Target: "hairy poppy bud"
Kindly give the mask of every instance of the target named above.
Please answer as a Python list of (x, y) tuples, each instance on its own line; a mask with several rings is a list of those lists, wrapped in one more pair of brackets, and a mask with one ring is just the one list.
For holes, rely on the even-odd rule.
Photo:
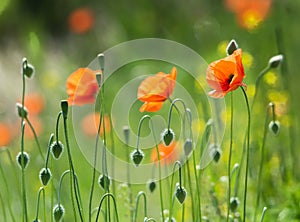
[(26, 167), (27, 167), (30, 160), (30, 158), (27, 152), (19, 152), (16, 158), (18, 164), (21, 169), (26, 169)]
[(26, 58), (23, 58), (23, 65), (22, 74), (26, 76), (26, 77), (30, 79), (31, 78), (34, 76), (35, 70), (33, 66), (34, 65), (32, 65), (28, 63)]
[(54, 207), (53, 212), (53, 217), (56, 222), (59, 222), (62, 218), (64, 215), (65, 211), (64, 207), (60, 204), (58, 204)]
[(184, 152), (187, 157), (191, 152), (193, 149), (193, 144), (191, 139), (187, 139), (184, 144)]
[(28, 111), (26, 107), (24, 107), (26, 106), (22, 107), (22, 104), (18, 103), (16, 103), (17, 112), (19, 116), (19, 117), (24, 118), (26, 118), (28, 114)]
[(64, 118), (67, 118), (68, 112), (68, 101), (66, 100), (62, 100), (61, 103), (61, 107), (62, 113)]
[(102, 54), (98, 54), (98, 59), (100, 67), (100, 68), (103, 72), (104, 68), (104, 61), (105, 63), (104, 57), (105, 59), (104, 54), (100, 53)]
[(165, 130), (162, 134), (162, 138), (165, 145), (168, 146), (169, 146), (172, 141), (174, 137), (175, 136), (173, 131), (170, 129), (165, 129)]
[(280, 129), (280, 125), (279, 121), (271, 121), (269, 125), (269, 129), (276, 137), (279, 133)]
[(131, 158), (136, 167), (140, 164), (144, 157), (144, 153), (140, 150), (137, 149), (131, 153)]
[(214, 161), (217, 162), (218, 162), (220, 158), (222, 153), (220, 148), (218, 148), (220, 147), (214, 144), (212, 144), (209, 149), (210, 149), (210, 153), (211, 159), (212, 157)]
[(52, 153), (54, 158), (57, 159), (59, 159), (62, 154), (62, 153), (64, 149), (64, 148), (63, 144), (60, 141), (56, 142), (58, 141), (54, 141), (51, 145), (50, 149)]
[(178, 201), (182, 204), (184, 201), (186, 197), (187, 193), (184, 187), (180, 187), (179, 183), (177, 183), (176, 186), (176, 190), (175, 195)]
[(102, 175), (99, 176), (98, 182), (101, 187), (105, 190), (106, 189), (110, 186), (110, 178), (107, 176), (102, 174)]
[(230, 202), (230, 208), (233, 213), (237, 208), (240, 202), (238, 198), (236, 197), (231, 197)]
[(51, 172), (49, 168), (42, 168), (39, 174), (39, 176), (41, 183), (45, 186), (47, 185), (50, 180), (52, 176)]
[(228, 45), (226, 49), (227, 56), (228, 55), (234, 54), (232, 53), (239, 48), (238, 47), (238, 46), (235, 40), (231, 40)]
[(281, 55), (272, 56), (274, 57), (270, 58), (269, 63), (269, 67), (272, 68), (277, 68), (281, 63), (283, 59), (283, 55), (279, 54)]
[(151, 193), (154, 192), (154, 191), (156, 187), (156, 182), (152, 180), (151, 180), (149, 181), (148, 182), (148, 187)]

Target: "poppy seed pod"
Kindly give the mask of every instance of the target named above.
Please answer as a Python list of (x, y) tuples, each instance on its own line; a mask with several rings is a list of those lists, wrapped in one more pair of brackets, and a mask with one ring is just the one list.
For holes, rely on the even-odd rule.
[(21, 169), (26, 169), (26, 167), (27, 167), (30, 160), (30, 158), (27, 152), (19, 152), (16, 158), (18, 164)]
[(51, 172), (49, 168), (42, 168), (39, 174), (39, 176), (41, 183), (45, 186), (47, 185), (50, 180), (52, 176)]
[(144, 157), (144, 153), (140, 150), (137, 149), (131, 153), (131, 158), (133, 162), (136, 167), (140, 164)]
[(60, 204), (57, 204), (53, 209), (53, 217), (56, 222), (58, 222), (63, 218), (65, 211), (64, 207)]
[(98, 182), (101, 187), (105, 190), (110, 186), (110, 178), (107, 176), (102, 174), (102, 175), (99, 176)]
[(232, 212), (236, 212), (235, 211), (237, 208), (240, 202), (238, 198), (236, 197), (231, 197), (230, 202), (230, 208)]
[(279, 121), (274, 121), (272, 120), (269, 125), (269, 129), (276, 137), (279, 133), (280, 129), (280, 125)]
[(64, 148), (63, 144), (59, 141), (54, 141), (51, 145), (50, 149), (52, 153), (54, 158), (57, 159), (59, 159), (62, 154), (62, 153), (64, 149)]
[(184, 201), (186, 197), (187, 193), (184, 187), (180, 187), (180, 186), (177, 182), (176, 186), (176, 190), (175, 195), (178, 201), (182, 204)]
[(191, 139), (187, 139), (184, 144), (184, 152), (187, 157), (191, 152), (193, 149), (193, 144)]
[(277, 68), (281, 63), (283, 59), (283, 55), (279, 54), (281, 55), (272, 56), (274, 57), (270, 58), (269, 63), (269, 67), (272, 68)]
[(27, 108), (25, 107), (26, 106), (22, 107), (22, 104), (18, 103), (16, 103), (17, 112), (19, 117), (23, 118), (27, 118), (28, 112)]
[(227, 55), (229, 55), (233, 54), (234, 51), (238, 49), (238, 46), (235, 40), (231, 40), (227, 46), (226, 51)]
[(162, 137), (163, 141), (166, 146), (169, 146), (171, 142), (172, 142), (175, 136), (174, 132), (172, 131), (174, 130), (169, 129), (165, 129), (163, 133), (162, 132)]
[(64, 118), (67, 118), (68, 112), (68, 101), (66, 100), (62, 100), (61, 103), (61, 107), (62, 113)]
[(156, 187), (156, 182), (152, 180), (151, 179), (148, 183), (148, 187), (151, 193), (153, 193)]

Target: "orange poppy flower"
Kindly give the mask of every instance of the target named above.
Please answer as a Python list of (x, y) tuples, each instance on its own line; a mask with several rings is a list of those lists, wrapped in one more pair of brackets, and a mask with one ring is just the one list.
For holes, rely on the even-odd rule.
[(87, 8), (80, 8), (74, 11), (70, 14), (68, 22), (69, 22), (69, 26), (70, 30), (76, 33), (80, 34), (85, 33), (91, 29), (93, 27), (94, 23), (94, 16), (91, 10)]
[(229, 9), (235, 13), (236, 13), (238, 22), (243, 28), (249, 29), (253, 29), (257, 27), (266, 17), (267, 16), (271, 6), (272, 2), (272, 0), (226, 0), (226, 4)]
[[(96, 136), (97, 134), (100, 121), (100, 113), (98, 112), (94, 112), (96, 113), (91, 113), (87, 115), (82, 119), (81, 124), (82, 129), (84, 133), (88, 136)], [(106, 133), (110, 132), (111, 129), (109, 116), (106, 114), (105, 114), (103, 119)], [(103, 123), (100, 129), (100, 135), (103, 135), (104, 131), (103, 127)]]
[(26, 94), (25, 98), (24, 105), (28, 111), (29, 114), (37, 115), (41, 113), (43, 110), (45, 106), (45, 102), (44, 97), (39, 94), (35, 92), (33, 93)]
[(206, 72), (206, 79), (209, 85), (213, 90), (208, 94), (215, 98), (220, 98), (224, 97), (227, 93), (236, 89), (240, 86), (247, 86), (242, 82), (245, 76), (244, 70), (242, 62), (242, 49), (238, 49), (233, 52), (233, 54), (228, 56), (223, 59), (214, 62), (209, 65)]
[(2, 147), (8, 145), (10, 142), (12, 137), (10, 128), (7, 124), (3, 123), (0, 123), (0, 147)]
[(169, 97), (172, 93), (175, 87), (176, 82), (177, 68), (173, 67), (170, 74), (166, 74), (162, 72), (160, 72), (153, 76), (148, 77), (144, 80), (141, 83), (138, 89), (138, 93), (137, 96), (140, 101), (144, 102), (144, 103), (140, 109), (141, 112), (147, 111), (150, 112), (155, 112), (161, 109), (163, 102), (169, 98)]
[[(38, 116), (34, 115), (30, 116), (28, 118), (33, 127), (35, 131), (37, 136), (38, 136), (42, 133), (43, 127), (42, 121)], [(34, 135), (28, 123), (26, 122), (24, 134), (25, 138), (32, 139), (34, 138)]]
[(69, 105), (77, 105), (92, 104), (94, 103), (96, 98), (96, 94), (98, 93), (98, 84), (96, 78), (96, 73), (101, 73), (101, 71), (100, 70), (94, 71), (88, 68), (79, 68), (68, 77), (66, 85), (66, 89), (67, 93), (69, 96), (68, 101)]
[[(176, 149), (177, 143), (176, 141), (172, 141), (169, 146), (167, 146), (163, 143), (158, 144), (158, 148), (160, 156), (161, 164), (167, 164), (167, 165), (172, 163), (178, 159), (178, 156), (175, 149)], [(156, 147), (154, 147), (151, 153), (151, 162), (157, 162), (158, 160), (157, 154)]]

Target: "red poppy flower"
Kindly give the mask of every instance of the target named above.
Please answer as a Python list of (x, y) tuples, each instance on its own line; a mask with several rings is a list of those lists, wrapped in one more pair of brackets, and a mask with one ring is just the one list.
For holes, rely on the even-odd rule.
[(144, 80), (143, 80), (138, 89), (138, 94), (137, 96), (140, 101), (144, 102), (144, 103), (140, 109), (141, 112), (147, 111), (150, 112), (155, 112), (161, 109), (163, 102), (169, 98), (169, 97), (172, 93), (175, 87), (177, 71), (178, 70), (174, 67), (173, 67), (170, 74), (166, 74), (162, 72), (160, 72), (153, 76), (148, 77)]
[(236, 13), (238, 22), (243, 28), (249, 29), (253, 29), (257, 27), (266, 17), (270, 9), (272, 2), (272, 0), (226, 0), (226, 4), (229, 9), (235, 13)]
[(242, 61), (242, 49), (238, 49), (233, 52), (233, 54), (228, 56), (223, 59), (214, 62), (209, 65), (206, 72), (206, 79), (209, 85), (214, 91), (209, 92), (209, 95), (215, 98), (219, 98), (224, 97), (227, 93), (236, 89), (240, 86), (247, 86), (242, 82), (245, 75), (243, 66)]
[[(158, 149), (160, 157), (161, 163), (164, 164), (170, 164), (177, 160), (178, 156), (176, 150), (177, 142), (173, 140), (169, 146), (167, 146), (163, 143), (161, 143), (158, 145)], [(157, 162), (158, 160), (157, 154), (156, 147), (154, 147), (151, 153), (151, 161), (153, 162)]]
[[(95, 112), (97, 113), (91, 113), (87, 115), (82, 119), (81, 124), (82, 129), (84, 133), (88, 136), (96, 136), (97, 134), (100, 121), (100, 116), (99, 112)], [(103, 121), (104, 123), (106, 133), (110, 132), (111, 127), (110, 124), (110, 120), (108, 115), (104, 115)], [(100, 135), (103, 135), (104, 131), (103, 125), (102, 123), (100, 130)]]
[(66, 85), (66, 89), (67, 93), (69, 96), (68, 101), (69, 105), (77, 105), (92, 104), (94, 103), (96, 98), (96, 94), (98, 93), (98, 84), (96, 78), (96, 73), (101, 73), (101, 71), (100, 70), (94, 71), (88, 68), (79, 68), (68, 77)]
[(90, 30), (93, 26), (94, 22), (94, 16), (91, 10), (87, 8), (79, 8), (71, 13), (69, 17), (69, 26), (70, 30), (76, 33), (80, 34), (85, 33)]
[(45, 101), (43, 96), (42, 96), (38, 93), (33, 92), (33, 93), (26, 94), (25, 98), (24, 105), (28, 111), (30, 115), (36, 115), (40, 114), (43, 110), (45, 105)]

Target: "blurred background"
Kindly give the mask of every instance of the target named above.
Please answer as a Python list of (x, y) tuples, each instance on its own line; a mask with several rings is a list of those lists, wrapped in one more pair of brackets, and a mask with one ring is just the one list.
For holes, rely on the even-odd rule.
[[(278, 54), (284, 54), (284, 62), (280, 68), (267, 73), (263, 81), (258, 97), (260, 102), (254, 110), (254, 119), (263, 119), (267, 103), (273, 101), (276, 105), (276, 111), (284, 130), (279, 142), (271, 143), (277, 155), (275, 160), (270, 157), (269, 173), (274, 173), (271, 169), (274, 163), (278, 169), (273, 176), (281, 181), (282, 188), (279, 198), (272, 196), (277, 192), (276, 181), (266, 178), (272, 185), (266, 195), (270, 197), (268, 204), (275, 205), (283, 201), (276, 215), (286, 208), (291, 210), (296, 222), (300, 218), (299, 199), (300, 195), (298, 183), (300, 179), (299, 162), (299, 116), (300, 74), (298, 68), (300, 52), (300, 30), (299, 26), (300, 1), (290, 0), (191, 0), (181, 1), (177, 0), (127, 1), (122, 0), (102, 1), (95, 0), (85, 1), (70, 1), (0, 0), (0, 147), (6, 146), (16, 154), (19, 149), (19, 120), (15, 112), (15, 103), (21, 99), (22, 81), (20, 73), (22, 57), (26, 57), (30, 63), (34, 65), (36, 73), (34, 79), (27, 82), (28, 107), (30, 111), (32, 121), (44, 145), (53, 130), (60, 100), (67, 98), (65, 87), (67, 77), (79, 67), (87, 67), (97, 54), (123, 42), (140, 38), (160, 38), (172, 40), (187, 46), (199, 54), (209, 63), (226, 55), (225, 49), (230, 39), (235, 39), (244, 52), (243, 59), (246, 72), (245, 82), (248, 86), (249, 96), (253, 95), (255, 80), (261, 70), (266, 67), (270, 58)], [(197, 96), (197, 88), (191, 80), (192, 89)], [(254, 134), (261, 138), (261, 131), (254, 130)], [(295, 198), (290, 202), (286, 201), (291, 197)], [(32, 137), (28, 131), (28, 139)], [(268, 152), (272, 153), (272, 146)]]

